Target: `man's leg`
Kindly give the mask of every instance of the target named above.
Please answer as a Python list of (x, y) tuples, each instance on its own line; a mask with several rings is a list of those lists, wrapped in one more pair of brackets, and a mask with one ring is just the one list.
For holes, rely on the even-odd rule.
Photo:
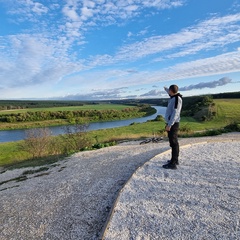
[(170, 146), (172, 149), (172, 157), (170, 163), (173, 164), (178, 164), (179, 151), (178, 134), (179, 127), (179, 123), (175, 123), (171, 128), (169, 132), (168, 131), (168, 135)]

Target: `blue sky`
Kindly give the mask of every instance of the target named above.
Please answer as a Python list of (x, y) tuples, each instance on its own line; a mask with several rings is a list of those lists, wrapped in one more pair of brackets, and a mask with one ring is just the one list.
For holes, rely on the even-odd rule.
[(186, 96), (224, 92), (240, 91), (240, 3), (236, 0), (90, 0), (0, 0), (0, 99), (38, 98), (88, 100), (116, 99), (129, 98), (161, 98), (166, 96), (163, 90), (163, 86), (178, 84), (181, 93)]

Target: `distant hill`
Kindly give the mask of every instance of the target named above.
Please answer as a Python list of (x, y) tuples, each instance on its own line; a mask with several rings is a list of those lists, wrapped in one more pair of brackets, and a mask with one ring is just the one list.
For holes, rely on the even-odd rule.
[[(0, 100), (0, 110), (15, 109), (38, 108), (60, 107), (67, 106), (79, 106), (91, 104), (100, 104), (104, 103), (115, 104), (134, 105), (145, 104), (163, 106), (167, 106), (167, 102), (169, 98), (155, 98), (153, 99), (128, 99), (114, 100), (82, 101), (72, 101), (74, 100), (69, 101), (65, 100), (66, 101), (50, 100)], [(195, 102), (202, 98), (202, 97), (207, 96), (214, 99), (235, 98), (240, 98), (240, 91), (237, 92), (233, 92), (213, 94), (194, 96), (186, 97), (185, 98), (183, 93), (184, 102), (184, 106), (187, 103), (191, 102)]]
[[(166, 106), (169, 98), (156, 98), (152, 99), (129, 99), (115, 100), (107, 101), (111, 103), (124, 104), (128, 104), (132, 105), (139, 104), (146, 104), (155, 105)], [(236, 92), (222, 93), (214, 94), (200, 95), (194, 96), (184, 97), (184, 93), (183, 96), (184, 100), (184, 104), (190, 102), (196, 102), (206, 96), (215, 99), (234, 98), (240, 98), (240, 91)]]

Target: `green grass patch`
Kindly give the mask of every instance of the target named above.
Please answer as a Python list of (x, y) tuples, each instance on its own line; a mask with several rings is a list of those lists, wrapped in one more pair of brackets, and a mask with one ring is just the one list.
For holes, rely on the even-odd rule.
[[(5, 169), (11, 170), (16, 169), (32, 167), (40, 167), (48, 165), (53, 165), (62, 160), (67, 156), (64, 155), (58, 155), (54, 156), (49, 156), (36, 159), (32, 159), (28, 157), (20, 159), (17, 160), (19, 161), (13, 160), (15, 161), (11, 161), (11, 158), (7, 159), (7, 161), (6, 162), (2, 161), (0, 167), (2, 167)], [(1, 144), (0, 147), (0, 151), (2, 147), (2, 145)], [(16, 143), (17, 145), (17, 142)]]
[(2, 143), (0, 145), (0, 166), (5, 166), (13, 164), (16, 164), (20, 162), (25, 161), (30, 158), (30, 155), (26, 152), (20, 150), (19, 147), (19, 143), (22, 141), (20, 141), (16, 142)]
[(216, 104), (216, 108), (217, 116), (216, 120), (220, 122), (229, 123), (236, 121), (240, 122), (240, 99), (218, 99), (214, 100), (214, 102)]

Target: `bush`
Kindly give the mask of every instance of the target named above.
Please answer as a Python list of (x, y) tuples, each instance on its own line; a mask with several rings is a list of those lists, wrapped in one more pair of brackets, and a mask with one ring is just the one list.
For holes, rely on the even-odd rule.
[(191, 128), (187, 125), (189, 124), (184, 124), (186, 125), (181, 126), (179, 129), (180, 132), (184, 132), (187, 133), (191, 132)]
[(210, 120), (216, 115), (215, 110), (215, 105), (214, 105), (212, 96), (198, 96), (196, 97), (190, 97), (184, 98), (182, 113), (182, 114), (180, 115), (189, 117), (190, 116), (195, 118), (196, 120), (201, 121), (206, 121)]
[(90, 147), (92, 145), (92, 141), (87, 137), (86, 130), (88, 126), (88, 124), (76, 124), (73, 126), (65, 126), (64, 129), (66, 134), (62, 135), (61, 136), (65, 155), (66, 154), (73, 153), (82, 149)]
[(129, 125), (132, 126), (140, 123), (133, 122)]
[(240, 130), (240, 124), (235, 122), (233, 123), (232, 123), (224, 127), (224, 130), (228, 132), (232, 132), (235, 131), (239, 132)]
[(165, 120), (163, 116), (161, 115), (157, 115), (157, 117), (152, 121), (157, 121), (164, 122)]
[(214, 136), (222, 134), (222, 133), (221, 129), (215, 129), (211, 130), (208, 130), (205, 132), (205, 136)]

